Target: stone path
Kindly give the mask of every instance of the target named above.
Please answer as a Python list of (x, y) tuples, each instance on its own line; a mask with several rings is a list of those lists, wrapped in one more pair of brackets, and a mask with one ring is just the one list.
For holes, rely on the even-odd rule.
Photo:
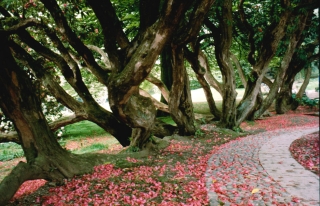
[(307, 134), (319, 131), (319, 128), (297, 128), (289, 130), (283, 130), (268, 132), (250, 136), (229, 142), (218, 149), (208, 161), (208, 167), (206, 173), (206, 185), (211, 206), (218, 206), (221, 202), (225, 205), (289, 205), (319, 205), (319, 177), (313, 173), (305, 169), (291, 157), (289, 149), (291, 142)]

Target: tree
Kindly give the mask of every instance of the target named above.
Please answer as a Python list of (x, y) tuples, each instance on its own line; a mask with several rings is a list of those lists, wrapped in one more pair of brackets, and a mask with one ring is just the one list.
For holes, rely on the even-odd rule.
[[(270, 106), (278, 92), (280, 86), (282, 82), (285, 72), (289, 70), (293, 54), (299, 44), (297, 42), (301, 39), (303, 42), (303, 32), (309, 28), (304, 26), (307, 19), (311, 17), (312, 11), (317, 7), (317, 3), (311, 0), (309, 1), (304, 1), (297, 3), (289, 1), (282, 1), (279, 5), (275, 4), (270, 7), (270, 12), (280, 12), (278, 20), (274, 21), (269, 26), (263, 27), (259, 27), (257, 31), (261, 32), (265, 31), (259, 44), (258, 55), (255, 60), (255, 52), (258, 47), (254, 44), (254, 40), (253, 38), (255, 31), (251, 26), (248, 27), (243, 8), (242, 9), (243, 4), (239, 4), (239, 9), (241, 20), (249, 31), (250, 53), (249, 51), (248, 60), (253, 65), (253, 70), (249, 79), (244, 98), (238, 107), (239, 115), (238, 121), (240, 122), (244, 117), (256, 118), (262, 115), (266, 109)], [(271, 87), (271, 89), (267, 97), (262, 101), (261, 95), (259, 93), (259, 89), (261, 82), (265, 77), (265, 73), (268, 69), (268, 66), (275, 56), (282, 58), (280, 69), (276, 71), (277, 76)], [(259, 99), (258, 104), (249, 106), (251, 101), (258, 97)], [(269, 15), (270, 18), (273, 15)], [(278, 8), (283, 8), (282, 10)]]
[[(26, 70), (31, 71), (60, 103), (74, 111), (76, 118), (93, 121), (116, 137), (122, 145), (129, 145), (142, 149), (146, 148), (151, 139), (151, 133), (155, 131), (163, 134), (171, 128), (158, 124), (155, 119), (155, 107), (151, 99), (140, 95), (139, 86), (149, 75), (155, 62), (166, 44), (171, 44), (172, 40), (176, 39), (174, 50), (175, 88), (169, 103), (171, 112), (175, 112), (176, 121), (182, 121), (179, 128), (182, 134), (191, 134), (195, 132), (192, 118), (188, 120), (188, 115), (193, 115), (188, 80), (183, 63), (183, 56), (179, 53), (185, 44), (198, 33), (203, 18), (213, 2), (212, 0), (194, 1), (190, 0), (160, 1), (155, 6), (149, 1), (140, 1), (140, 28), (134, 37), (125, 33), (114, 6), (110, 1), (99, 2), (88, 0), (87, 5), (80, 1), (66, 4), (51, 0), (41, 0), (42, 4), (36, 5), (32, 3), (17, 7), (12, 14), (10, 6), (0, 7), (3, 26), (0, 31), (4, 48), (1, 52), (1, 63), (5, 62), (1, 70), (1, 107), (7, 117), (12, 120), (27, 158), (27, 163), (20, 163), (0, 185), (1, 198), (1, 204), (9, 200), (22, 182), (29, 179), (43, 178), (49, 180), (60, 181), (64, 178), (90, 171), (93, 165), (99, 163), (99, 158), (95, 161), (89, 161), (85, 158), (71, 154), (60, 147), (51, 130), (42, 112), (39, 98), (33, 88), (33, 83), (26, 74)], [(83, 80), (82, 69), (87, 69), (102, 84), (108, 88), (109, 100), (112, 113), (107, 111), (96, 102)], [(70, 14), (69, 7), (81, 15), (88, 13), (97, 19), (100, 25), (98, 31), (94, 28), (93, 32), (98, 34), (101, 27), (101, 35), (89, 40), (92, 36), (80, 31), (82, 28), (75, 16)], [(55, 79), (60, 72), (82, 100), (79, 102), (65, 91)], [(183, 27), (187, 33), (174, 34), (184, 18), (189, 19), (190, 23)], [(4, 191), (11, 180), (10, 192)], [(108, 56), (108, 62), (102, 60), (105, 52)], [(93, 42), (100, 45), (85, 45)], [(13, 181), (16, 176), (22, 177)], [(179, 73), (183, 78), (183, 85)], [(38, 6), (37, 10), (31, 9)], [(86, 40), (81, 40), (82, 35)], [(152, 6), (153, 10), (148, 10)]]
[[(237, 125), (238, 125), (249, 116), (252, 115), (252, 112), (257, 109), (257, 98), (259, 94), (260, 90), (260, 86), (264, 76), (268, 70), (268, 66), (270, 62), (275, 55), (278, 47), (281, 40), (285, 34), (285, 30), (287, 27), (289, 19), (291, 15), (291, 9), (285, 9), (291, 6), (291, 1), (281, 1), (280, 8), (278, 7), (280, 11), (279, 18), (275, 20), (270, 24), (266, 28), (260, 43), (260, 49), (256, 45), (253, 37), (255, 33), (254, 27), (248, 23), (243, 7), (243, 1), (241, 1), (239, 5), (239, 11), (241, 20), (247, 29), (249, 36), (250, 52), (249, 50), (248, 59), (249, 62), (252, 66), (252, 70), (247, 85), (244, 96), (237, 109)], [(256, 51), (258, 54), (256, 58)], [(255, 50), (258, 49), (258, 52)]]
[[(310, 67), (309, 64), (313, 61), (319, 59), (319, 54), (314, 52), (316, 47), (317, 47), (318, 43), (318, 39), (313, 42), (311, 42), (295, 51), (295, 52), (290, 63), (289, 68), (286, 73), (278, 96), (276, 100), (276, 112), (279, 114), (283, 114), (289, 110), (294, 110), (298, 107), (299, 103), (298, 104), (297, 100), (292, 98), (293, 82), (294, 84), (295, 77), (303, 68), (307, 68), (308, 71)], [(305, 78), (308, 80), (308, 77)]]
[[(168, 112), (176, 123), (181, 135), (190, 135), (195, 134), (194, 117), (189, 85), (189, 80), (184, 63), (185, 59), (189, 61), (199, 81), (204, 88), (211, 111), (219, 120), (222, 127), (237, 129), (242, 121), (260, 115), (268, 106), (277, 93), (280, 84), (282, 95), (286, 93), (296, 73), (300, 68), (295, 68), (291, 57), (298, 55), (295, 49), (303, 39), (301, 36), (306, 30), (303, 23), (310, 20), (309, 12), (315, 8), (316, 4), (314, 0), (308, 0), (297, 3), (283, 0), (279, 3), (264, 2), (264, 8), (258, 2), (241, 2), (207, 0), (139, 1), (106, 1), (98, 2), (93, 0), (64, 2), (53, 0), (42, 0), (36, 4), (31, 1), (24, 5), (8, 0), (0, 3), (1, 23), (1, 44), (5, 46), (1, 53), (1, 99), (0, 105), (6, 116), (12, 120), (27, 158), (27, 164), (22, 163), (0, 186), (1, 194), (7, 182), (26, 168), (30, 168), (30, 173), (20, 174), (23, 178), (14, 184), (8, 195), (4, 196), (3, 202), (7, 201), (22, 182), (27, 179), (41, 178), (57, 180), (87, 171), (97, 162), (78, 164), (80, 157), (72, 155), (61, 148), (54, 137), (50, 126), (46, 120), (41, 108), (40, 97), (36, 94), (35, 83), (27, 74), (32, 73), (35, 77), (60, 103), (73, 111), (74, 115), (69, 122), (87, 119), (97, 124), (113, 135), (124, 146), (130, 145), (141, 150), (152, 146), (152, 135), (160, 137), (172, 134), (174, 127), (166, 125), (156, 120), (156, 108)], [(236, 102), (236, 69), (241, 70), (236, 56), (243, 62), (243, 56), (234, 51), (237, 46), (241, 47), (241, 52), (248, 52), (247, 65), (251, 66), (249, 74), (246, 78), (242, 76), (246, 89), (244, 97), (237, 107)], [(112, 112), (107, 111), (98, 104), (91, 93), (84, 78), (84, 73), (88, 73), (108, 89), (108, 97)], [(276, 81), (272, 83), (272, 91), (264, 101), (260, 91), (261, 82), (266, 80), (265, 74), (269, 69), (270, 62), (282, 61)], [(151, 75), (154, 64), (161, 54), (168, 66), (162, 68), (164, 76), (173, 78), (169, 82), (169, 90), (162, 82)], [(216, 62), (222, 74), (223, 84), (218, 83), (212, 76), (205, 49), (213, 45)], [(160, 88), (168, 105), (157, 101), (139, 87), (146, 79)], [(217, 110), (209, 85), (215, 87), (223, 96), (222, 112)], [(59, 83), (57, 76), (62, 76), (74, 90), (81, 101), (68, 94)], [(54, 173), (47, 174), (52, 164), (54, 169)], [(53, 159), (61, 166), (56, 167)], [(309, 62), (300, 59), (299, 63)], [(258, 17), (260, 25), (255, 23)], [(279, 97), (279, 105), (283, 105)]]
[[(252, 120), (262, 115), (269, 107), (278, 94), (278, 92), (285, 74), (287, 72), (294, 52), (297, 47), (297, 42), (301, 38), (301, 34), (307, 31), (306, 23), (316, 5), (315, 1), (306, 1), (298, 3), (287, 1), (283, 1), (279, 3), (263, 2), (251, 2), (241, 1), (236, 8), (237, 3), (231, 5), (224, 1), (219, 4), (218, 1), (212, 9), (216, 12), (212, 12), (204, 22), (206, 27), (211, 32), (204, 35), (199, 40), (214, 38), (213, 44), (206, 40), (206, 46), (202, 48), (214, 45), (215, 58), (220, 69), (223, 79), (223, 108), (220, 125), (231, 129), (238, 128), (242, 121), (248, 119)], [(236, 97), (235, 88), (235, 66), (246, 89), (243, 98), (237, 107), (235, 101)], [(236, 48), (240, 48), (240, 52), (238, 51), (233, 53), (238, 53), (248, 52), (247, 63), (251, 66), (249, 73), (246, 78), (238, 60), (232, 52)], [(272, 83), (265, 75), (270, 68), (270, 63), (278, 62), (282, 58), (280, 69), (276, 70), (276, 80)], [(260, 89), (262, 81), (267, 83), (271, 89), (267, 97), (263, 99)], [(279, 18), (274, 18), (275, 12), (279, 14)], [(232, 36), (234, 31), (238, 36)], [(197, 65), (196, 59), (192, 65)], [(234, 15), (227, 15), (233, 11)], [(203, 62), (199, 57), (198, 62)], [(233, 39), (235, 43), (232, 45)]]
[[(160, 57), (161, 63), (161, 80), (168, 90), (169, 91), (171, 91), (173, 80), (172, 73), (173, 75), (172, 68), (171, 60), (172, 54), (169, 52), (171, 52), (171, 48), (167, 45), (166, 45), (163, 50)], [(168, 104), (168, 98), (169, 97), (165, 98), (162, 93), (160, 101), (166, 104)], [(168, 113), (160, 112), (158, 111), (157, 115), (160, 116), (165, 116), (170, 114)]]
[[(44, 1), (44, 5), (48, 7), (58, 28), (65, 30), (61, 38), (66, 41), (61, 41), (55, 32), (51, 30), (43, 24), (27, 18), (24, 23), (29, 24), (37, 24), (38, 28), (46, 30), (46, 34), (51, 40), (62, 55), (58, 55), (35, 40), (26, 31), (19, 31), (20, 38), (38, 53), (51, 61), (55, 62), (68, 82), (75, 90), (84, 103), (82, 104), (77, 102), (65, 93), (61, 87), (54, 82), (52, 76), (46, 75), (46, 86), (50, 87), (56, 98), (61, 101), (68, 107), (75, 112), (76, 117), (82, 116), (83, 119), (88, 119), (96, 123), (104, 128), (116, 137), (123, 146), (128, 145), (131, 134), (131, 128), (125, 124), (129, 124), (127, 120), (122, 119), (121, 115), (117, 115), (122, 123), (117, 120), (114, 115), (100, 107), (94, 100), (82, 80), (81, 73), (76, 61), (73, 56), (77, 55), (76, 58), (83, 58), (84, 62), (88, 68), (98, 79), (103, 84), (107, 85), (110, 83), (106, 79), (108, 78), (110, 70), (105, 71), (102, 67), (95, 62), (93, 54), (89, 50), (77, 37), (75, 33), (68, 24), (67, 19), (63, 16), (64, 13), (54, 1)], [(105, 7), (109, 10), (110, 18), (119, 23), (113, 29), (113, 25), (105, 25), (111, 27), (109, 31), (105, 32), (106, 38), (110, 41), (111, 37), (119, 36), (118, 40), (120, 45), (128, 46), (128, 38), (121, 31), (120, 23), (110, 2)], [(116, 51), (109, 51), (109, 59), (116, 71), (122, 71), (125, 65), (118, 65), (119, 61), (126, 62), (125, 58), (131, 58), (132, 52), (126, 57)], [(105, 16), (100, 12), (101, 8), (97, 8), (93, 6), (98, 18), (105, 19)], [(137, 36), (147, 33), (155, 36), (155, 32), (149, 30), (141, 29), (141, 33)], [(63, 43), (69, 43), (77, 52), (64, 47)], [(131, 52), (135, 50), (137, 46), (135, 43), (132, 43)], [(135, 83), (136, 88), (145, 77), (144, 75), (139, 81)], [(147, 73), (151, 70), (154, 61), (149, 61), (150, 66)], [(117, 50), (116, 45), (117, 41), (113, 41), (114, 47), (109, 49)], [(112, 91), (109, 91), (110, 104), (112, 101)], [(105, 42), (106, 51), (111, 43)], [(153, 58), (157, 57), (157, 52), (152, 52)], [(44, 75), (38, 72), (39, 78), (43, 78)], [(183, 8), (182, 6), (182, 12), (176, 15), (183, 15)], [(147, 39), (148, 43), (152, 42), (152, 39)], [(107, 33), (114, 30), (114, 34)], [(154, 46), (161, 51), (161, 47)], [(179, 7), (179, 3), (173, 6)], [(185, 5), (191, 4), (186, 1)], [(124, 51), (130, 48), (123, 48)], [(107, 87), (112, 90), (112, 86)], [(149, 13), (150, 16), (155, 13)], [(39, 68), (39, 64), (38, 66), (33, 68)], [(116, 114), (120, 114), (116, 110)], [(105, 21), (100, 24), (105, 24)], [(154, 120), (149, 123), (152, 124)], [(170, 15), (169, 13), (164, 15)], [(74, 77), (72, 74), (76, 74)], [(116, 90), (114, 93), (118, 93)], [(69, 67), (71, 63), (71, 68)], [(164, 21), (163, 19), (162, 26)]]
[(293, 31), (287, 31), (287, 35), (291, 37), (289, 37), (289, 42), (285, 51), (282, 58), (281, 64), (271, 88), (267, 96), (262, 103), (259, 108), (255, 113), (255, 117), (259, 117), (270, 107), (277, 95), (281, 85), (283, 84), (283, 81), (288, 69), (290, 69), (290, 63), (295, 52), (300, 43), (304, 41), (303, 31), (307, 30), (305, 29), (306, 25), (310, 24), (310, 21), (312, 17), (313, 13), (312, 9), (311, 11), (295, 16), (293, 17), (295, 18), (290, 21), (294, 22), (290, 25), (293, 26)]
[(203, 39), (199, 37), (197, 41), (196, 46), (194, 46), (194, 52), (192, 52), (187, 48), (184, 49), (185, 55), (192, 68), (196, 75), (196, 77), (198, 81), (201, 85), (204, 91), (210, 111), (215, 117), (218, 121), (221, 117), (221, 113), (216, 106), (215, 101), (212, 94), (210, 86), (214, 87), (221, 95), (222, 91), (220, 83), (213, 77), (213, 76), (210, 70), (210, 68), (207, 57), (204, 54), (199, 48), (200, 44), (200, 43), (199, 39)]
[(58, 143), (45, 118), (41, 108), (41, 103), (39, 98), (34, 91), (34, 85), (32, 81), (19, 65), (15, 61), (9, 49), (9, 37), (8, 33), (2, 30), (0, 33), (2, 49), (0, 55), (1, 68), (0, 69), (0, 106), (5, 115), (12, 120), (19, 135), (20, 141), (28, 163), (20, 162), (4, 180), (0, 183), (0, 204), (3, 205), (12, 197), (22, 183), (27, 180), (43, 178), (48, 180), (61, 181), (65, 178), (70, 178), (76, 175), (91, 171), (92, 167), (96, 164), (101, 163), (98, 158), (93, 160), (87, 157), (72, 154), (63, 149)]
[(206, 20), (206, 25), (214, 34), (215, 56), (220, 69), (221, 73), (223, 77), (223, 86), (224, 88), (222, 94), (223, 99), (222, 112), (220, 123), (221, 127), (229, 128), (233, 129), (236, 125), (236, 96), (237, 96), (235, 80), (235, 74), (230, 58), (230, 50), (232, 42), (232, 0), (228, 1), (224, 1), (221, 5), (221, 13), (217, 12), (217, 19), (219, 23), (219, 28), (216, 27), (210, 20)]

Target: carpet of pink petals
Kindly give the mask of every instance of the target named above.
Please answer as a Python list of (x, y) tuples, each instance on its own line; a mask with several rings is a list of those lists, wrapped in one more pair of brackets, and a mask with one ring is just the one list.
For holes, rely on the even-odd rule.
[[(211, 151), (205, 150), (203, 144), (198, 143), (190, 145), (191, 140), (185, 142), (172, 140), (170, 146), (165, 149), (158, 157), (153, 159), (154, 164), (121, 169), (115, 167), (111, 164), (102, 165), (95, 167), (93, 173), (74, 178), (67, 182), (62, 186), (51, 187), (46, 193), (35, 197), (32, 205), (56, 205), (60, 206), (71, 205), (114, 205), (158, 205), (162, 206), (187, 205), (200, 206), (209, 204), (207, 194), (205, 179), (205, 172), (207, 168), (207, 162), (214, 152), (220, 146), (212, 146)], [(290, 114), (286, 115), (278, 115), (261, 120), (256, 121), (253, 125), (245, 122), (240, 127), (247, 131), (261, 129), (261, 128), (269, 131), (280, 129), (297, 127), (302, 125), (309, 126), (315, 126), (319, 124), (318, 117), (307, 116), (302, 114)], [(35, 180), (25, 182), (20, 188), (12, 200), (19, 203), (19, 199), (23, 198), (36, 190), (40, 187), (45, 184), (46, 180)], [(214, 142), (219, 138), (219, 134), (215, 133), (208, 133), (212, 135), (212, 139), (205, 140), (208, 144)], [(127, 161), (134, 162), (141, 161), (133, 158), (128, 158)], [(167, 155), (175, 155), (174, 159), (163, 158)], [(181, 157), (185, 155), (189, 157), (181, 161), (176, 161)], [(252, 191), (253, 188), (241, 188)]]
[(311, 134), (310, 134), (300, 138), (294, 141), (289, 148), (292, 155), (296, 160), (298, 162), (307, 169), (317, 174), (318, 175), (320, 175), (319, 168), (319, 159), (320, 155), (319, 148), (320, 147), (319, 140), (319, 132)]
[[(193, 148), (185, 142), (173, 141), (170, 146), (163, 151), (162, 155), (177, 153), (182, 156), (185, 151), (192, 153), (193, 157), (182, 163), (178, 161), (174, 164), (170, 164), (170, 160), (165, 164), (161, 166), (140, 166), (131, 168), (117, 169), (111, 164), (100, 165), (95, 168), (93, 173), (77, 177), (67, 182), (62, 186), (50, 188), (47, 195), (38, 197), (34, 200), (34, 204), (45, 205), (127, 205), (199, 205), (199, 206), (208, 204), (204, 175), (210, 154), (201, 155), (201, 146), (199, 145)], [(23, 184), (13, 199), (19, 198), (24, 192), (28, 191), (28, 194), (36, 189), (33, 185), (34, 181), (28, 181)], [(127, 161), (134, 162), (140, 161), (133, 158), (127, 158)], [(156, 162), (157, 161), (162, 162), (161, 156)], [(44, 183), (43, 179), (37, 181)]]

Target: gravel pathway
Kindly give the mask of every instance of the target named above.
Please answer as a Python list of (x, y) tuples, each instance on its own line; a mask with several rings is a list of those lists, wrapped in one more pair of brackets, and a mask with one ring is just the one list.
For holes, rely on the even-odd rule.
[[(278, 169), (280, 163), (288, 161), (280, 156), (272, 156), (264, 150), (264, 154), (269, 155), (268, 159), (272, 159), (273, 162), (277, 162), (279, 164), (267, 164), (269, 167), (263, 167), (260, 159), (263, 158), (266, 162), (265, 155), (259, 154), (261, 148), (269, 148), (267, 146), (276, 143), (278, 137), (287, 135), (291, 137), (293, 131), (298, 138), (314, 131), (318, 131), (318, 128), (296, 128), (291, 130), (281, 130), (262, 133), (235, 140), (221, 146), (212, 156), (208, 162), (208, 167), (206, 173), (206, 186), (208, 190), (210, 205), (217, 206), (223, 203), (227, 206), (230, 205), (255, 205), (259, 206), (266, 205), (319, 205), (319, 200), (305, 199), (296, 195), (291, 191), (295, 190), (294, 186), (286, 184), (282, 184), (281, 179), (274, 179), (273, 175), (270, 171), (274, 169)], [(283, 172), (283, 176), (287, 175)], [(299, 186), (295, 188), (299, 190)]]

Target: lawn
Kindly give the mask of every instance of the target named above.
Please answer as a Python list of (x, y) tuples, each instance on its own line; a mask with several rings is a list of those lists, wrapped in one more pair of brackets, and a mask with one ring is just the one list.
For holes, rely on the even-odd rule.
[(98, 136), (107, 135), (108, 133), (100, 127), (94, 123), (84, 120), (86, 121), (83, 121), (69, 125), (65, 127), (65, 131), (63, 137), (63, 138), (68, 139), (79, 139), (89, 137)]
[[(96, 137), (103, 137), (101, 136), (109, 137), (109, 139), (113, 139), (110, 134), (106, 132), (96, 124), (88, 121), (84, 121), (76, 123), (66, 126), (64, 129), (64, 133), (62, 137), (58, 139), (58, 142), (64, 147), (71, 142), (77, 141), (82, 143), (82, 147), (88, 147), (84, 140)], [(20, 145), (12, 142), (7, 143), (0, 143), (0, 161), (8, 161), (19, 157), (23, 157), (23, 151)], [(78, 153), (83, 153), (83, 151), (92, 152), (106, 148), (101, 147), (102, 143), (100, 146), (93, 147), (89, 147), (86, 149), (82, 148), (77, 151), (78, 148), (73, 148), (71, 152)], [(115, 141), (108, 140), (107, 143), (109, 142), (111, 146)], [(108, 148), (109, 144), (102, 144)]]

